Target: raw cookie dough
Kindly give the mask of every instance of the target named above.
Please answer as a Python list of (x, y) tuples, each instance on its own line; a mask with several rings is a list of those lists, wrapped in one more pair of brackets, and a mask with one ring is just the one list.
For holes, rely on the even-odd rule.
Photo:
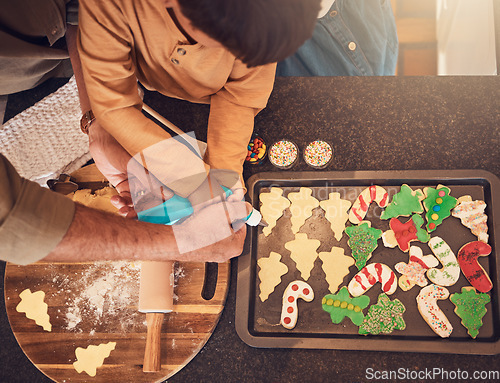
[(30, 289), (26, 289), (19, 294), (21, 301), (17, 306), (15, 310), (21, 313), (25, 313), (27, 318), (34, 320), (36, 324), (42, 327), (46, 331), (50, 332), (52, 327), (48, 313), (48, 305), (44, 302), (45, 294), (43, 291), (37, 291), (32, 293)]
[(258, 275), (260, 280), (260, 294), (259, 296), (262, 302), (268, 299), (269, 295), (274, 291), (275, 287), (281, 283), (281, 277), (288, 272), (288, 267), (284, 263), (280, 262), (281, 258), (280, 254), (275, 252), (271, 252), (269, 257), (260, 258), (257, 263), (260, 268)]
[(362, 310), (368, 306), (370, 302), (370, 298), (365, 295), (359, 297), (351, 298), (346, 287), (345, 286), (340, 289), (339, 293), (334, 295), (332, 294), (326, 295), (322, 300), (322, 306), (323, 310), (329, 313), (333, 324), (340, 324), (347, 315), (356, 326), (360, 326), (363, 321), (364, 317)]
[(111, 351), (115, 349), (116, 342), (109, 342), (106, 344), (101, 344), (97, 346), (93, 345), (88, 346), (86, 349), (79, 347), (75, 351), (77, 361), (73, 363), (75, 370), (79, 373), (84, 371), (90, 376), (95, 377), (97, 368), (102, 366), (104, 363), (104, 359), (110, 355)]
[(335, 192), (329, 194), (329, 199), (327, 200), (320, 201), (320, 206), (325, 212), (325, 217), (331, 224), (331, 228), (337, 241), (340, 241), (343, 235), (344, 230), (349, 216), (348, 211), (351, 206), (351, 202), (340, 198), (340, 193)]
[(349, 213), (349, 221), (354, 224), (359, 224), (365, 217), (369, 208), (369, 206), (372, 202), (376, 202), (381, 208), (385, 208), (387, 206), (389, 197), (387, 191), (383, 188), (376, 185), (372, 185), (362, 191), (354, 203)]
[(422, 288), (419, 294), (416, 298), (418, 309), (423, 318), (433, 331), (438, 335), (443, 338), (449, 337), (453, 331), (453, 327), (446, 316), (437, 304), (437, 300), (444, 300), (448, 298), (450, 292), (444, 287), (439, 286), (432, 284), (423, 288)]
[(295, 327), (298, 317), (298, 311), (297, 302), (298, 298), (301, 298), (307, 302), (314, 300), (314, 293), (312, 287), (304, 281), (297, 280), (292, 282), (291, 282), (285, 290), (283, 296), (283, 303), (280, 324), (287, 329), (292, 329)]
[(438, 265), (439, 261), (432, 255), (423, 256), (423, 252), (418, 246), (411, 246), (409, 250), (409, 263), (400, 262), (395, 265), (395, 270), (402, 274), (399, 278), (398, 283), (399, 287), (404, 291), (407, 291), (417, 284), (421, 287), (427, 286), (428, 282), (425, 276), (426, 271), (430, 268)]
[(261, 193), (259, 198), (262, 203), (260, 211), (264, 220), (268, 223), (268, 226), (263, 228), (263, 232), (265, 236), (268, 236), (276, 225), (277, 220), (283, 215), (284, 210), (290, 206), (290, 201), (286, 198), (282, 196), (283, 190), (276, 187), (272, 187), (269, 193)]
[(401, 216), (409, 216), (413, 213), (421, 214), (424, 210), (421, 202), (425, 197), (423, 193), (420, 189), (413, 191), (407, 184), (403, 184), (399, 192), (395, 194), (391, 202), (382, 213), (380, 218), (384, 220)]
[(473, 338), (476, 338), (479, 333), (479, 329), (483, 325), (482, 320), (487, 311), (485, 305), (491, 301), (490, 296), (484, 293), (477, 293), (473, 287), (462, 287), (462, 293), (455, 293), (450, 296), (451, 302), (456, 306), (455, 313), (462, 319), (461, 324), (468, 330), (468, 334)]
[(292, 231), (295, 235), (304, 224), (307, 219), (312, 216), (312, 210), (319, 206), (319, 202), (316, 198), (312, 197), (312, 190), (309, 188), (301, 187), (299, 192), (295, 192), (289, 193), (287, 197), (291, 202), (290, 208), (291, 216)]
[(360, 270), (365, 266), (367, 261), (371, 258), (373, 251), (378, 247), (377, 241), (382, 235), (382, 231), (371, 227), (371, 221), (363, 221), (357, 226), (351, 226), (346, 228), (345, 231), (349, 237), (348, 244), (352, 251), (352, 255), (356, 261), (356, 267)]
[(395, 298), (392, 302), (386, 294), (383, 293), (379, 295), (377, 303), (371, 306), (370, 307), (359, 329), (358, 333), (362, 335), (372, 334), (375, 335), (392, 333), (394, 329), (403, 330), (407, 327), (402, 316), (405, 311), (405, 307), (402, 302)]
[(310, 273), (314, 266), (314, 263), (318, 255), (316, 251), (321, 244), (319, 240), (315, 239), (309, 239), (305, 233), (297, 233), (295, 236), (295, 240), (285, 243), (285, 248), (291, 252), (291, 258), (296, 264), (297, 269), (301, 272), (301, 276), (304, 280), (308, 280), (310, 276)]
[(322, 268), (327, 278), (325, 278), (329, 285), (329, 290), (332, 294), (336, 293), (345, 276), (349, 273), (349, 269), (355, 262), (351, 256), (344, 255), (344, 249), (339, 247), (332, 247), (331, 252), (320, 252), (319, 257), (322, 261)]
[(458, 199), (458, 205), (453, 209), (451, 213), (453, 217), (460, 218), (462, 224), (466, 227), (470, 229), (473, 234), (477, 236), (480, 241), (487, 243), (489, 237), (488, 235), (487, 216), (484, 212), (486, 208), (486, 203), (480, 200), (472, 201), (472, 196), (463, 196)]
[(442, 286), (452, 286), (457, 282), (460, 276), (460, 267), (456, 257), (447, 243), (439, 237), (434, 237), (429, 240), (428, 245), (438, 260), (442, 263), (443, 267), (442, 269), (431, 268), (427, 272), (427, 276), (432, 283)]

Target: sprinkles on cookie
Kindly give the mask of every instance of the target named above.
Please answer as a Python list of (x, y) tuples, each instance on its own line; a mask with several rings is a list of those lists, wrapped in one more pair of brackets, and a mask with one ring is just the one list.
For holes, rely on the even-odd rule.
[(298, 157), (298, 149), (297, 145), (290, 141), (286, 140), (280, 140), (275, 143), (270, 147), (268, 155), (270, 162), (275, 166), (279, 168), (286, 169), (290, 167), (294, 164)]
[(326, 142), (321, 140), (317, 140), (308, 144), (304, 151), (304, 159), (307, 164), (315, 168), (322, 168), (326, 167), (333, 157), (333, 151), (331, 146)]

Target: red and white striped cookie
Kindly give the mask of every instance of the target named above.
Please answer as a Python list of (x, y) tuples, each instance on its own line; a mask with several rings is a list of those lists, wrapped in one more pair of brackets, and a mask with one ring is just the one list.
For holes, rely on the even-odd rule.
[(443, 338), (449, 337), (451, 335), (453, 328), (451, 324), (446, 316), (437, 304), (437, 300), (444, 300), (448, 298), (449, 292), (446, 288), (433, 284), (422, 288), (419, 294), (416, 298), (418, 309), (423, 318), (436, 334)]
[(312, 287), (304, 281), (297, 280), (290, 283), (285, 290), (283, 296), (283, 303), (280, 324), (287, 329), (292, 329), (295, 327), (298, 317), (297, 299), (301, 298), (307, 302), (314, 300), (314, 293)]
[(360, 194), (354, 203), (349, 213), (349, 221), (354, 224), (358, 224), (363, 220), (366, 215), (370, 205), (372, 202), (376, 202), (381, 208), (385, 208), (388, 204), (389, 197), (387, 191), (382, 187), (376, 185), (372, 185), (361, 192)]
[(395, 274), (387, 265), (380, 263), (371, 263), (363, 268), (362, 270), (355, 275), (348, 285), (348, 292), (354, 297), (362, 295), (379, 281), (382, 285), (383, 292), (389, 295), (393, 294), (397, 288), (397, 279)]

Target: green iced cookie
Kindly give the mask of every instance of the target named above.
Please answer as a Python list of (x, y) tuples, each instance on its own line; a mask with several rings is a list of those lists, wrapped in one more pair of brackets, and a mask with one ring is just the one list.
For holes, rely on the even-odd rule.
[(427, 220), (426, 228), (429, 233), (435, 230), (442, 222), (446, 218), (450, 216), (452, 209), (457, 205), (457, 199), (449, 195), (450, 191), (448, 187), (442, 185), (438, 185), (437, 189), (430, 187), (424, 188), (424, 192), (426, 196), (425, 200), (423, 201), (426, 212), (425, 216)]
[(422, 213), (424, 209), (421, 202), (424, 198), (424, 195), (420, 189), (413, 191), (407, 184), (403, 184), (399, 192), (395, 194), (391, 202), (382, 213), (380, 219), (386, 219), (395, 218), (401, 216), (409, 216), (413, 213)]
[(358, 327), (363, 322), (364, 316), (362, 310), (368, 306), (370, 302), (370, 297), (363, 295), (352, 299), (349, 295), (347, 287), (343, 286), (337, 294), (329, 294), (322, 298), (322, 306), (323, 310), (329, 313), (332, 321), (335, 324), (339, 324), (346, 316), (350, 318), (353, 323)]
[(378, 296), (378, 302), (370, 307), (359, 329), (359, 334), (364, 335), (371, 334), (376, 335), (381, 334), (388, 334), (394, 331), (394, 329), (403, 330), (407, 327), (402, 316), (405, 311), (405, 306), (396, 298), (392, 302), (384, 292)]
[(372, 252), (378, 247), (377, 241), (382, 235), (382, 230), (377, 229), (370, 227), (371, 223), (367, 221), (363, 221), (357, 226), (348, 226), (345, 230), (350, 239), (348, 240), (348, 244), (352, 251), (352, 256), (357, 260), (355, 264), (359, 271), (365, 266), (367, 261), (371, 256)]
[(483, 325), (482, 320), (487, 311), (485, 305), (490, 302), (491, 299), (489, 295), (484, 293), (477, 293), (475, 289), (469, 286), (470, 287), (462, 287), (462, 293), (455, 293), (450, 296), (450, 299), (455, 306), (455, 313), (462, 319), (461, 323), (468, 331), (468, 333), (472, 338), (476, 338), (479, 332), (480, 327)]

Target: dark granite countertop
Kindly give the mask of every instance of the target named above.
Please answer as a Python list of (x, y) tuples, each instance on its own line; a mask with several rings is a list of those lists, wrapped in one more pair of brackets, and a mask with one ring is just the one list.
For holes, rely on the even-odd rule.
[[(334, 159), (325, 170), (336, 170), (485, 169), (500, 177), (500, 77), (364, 77), (333, 78), (300, 78), (278, 79), (267, 108), (257, 116), (255, 130), (269, 143), (281, 138), (289, 138), (296, 142), (302, 150), (310, 140), (323, 139), (333, 143)], [(354, 382), (375, 380), (366, 375), (367, 369), (406, 372), (439, 369), (447, 371), (467, 371), (471, 377), (474, 371), (500, 370), (500, 356), (471, 356), (447, 354), (287, 349), (259, 349), (248, 346), (239, 339), (235, 329), (235, 316), (237, 261), (232, 261), (231, 285), (225, 309), (214, 334), (199, 354), (169, 381), (174, 382), (327, 382)], [(44, 382), (49, 380), (32, 365), (19, 348), (10, 329), (2, 301), (0, 308), (0, 382)], [(171, 100), (154, 93), (146, 93), (146, 102), (185, 131), (195, 130), (199, 138), (207, 138), (205, 129), (209, 110), (208, 105), (196, 105), (177, 100)], [(37, 90), (11, 97), (7, 106), (7, 116), (20, 112), (19, 108)], [(245, 179), (260, 171), (277, 171), (267, 162), (260, 166), (245, 169)], [(313, 170), (301, 160), (291, 171), (308, 171)]]

